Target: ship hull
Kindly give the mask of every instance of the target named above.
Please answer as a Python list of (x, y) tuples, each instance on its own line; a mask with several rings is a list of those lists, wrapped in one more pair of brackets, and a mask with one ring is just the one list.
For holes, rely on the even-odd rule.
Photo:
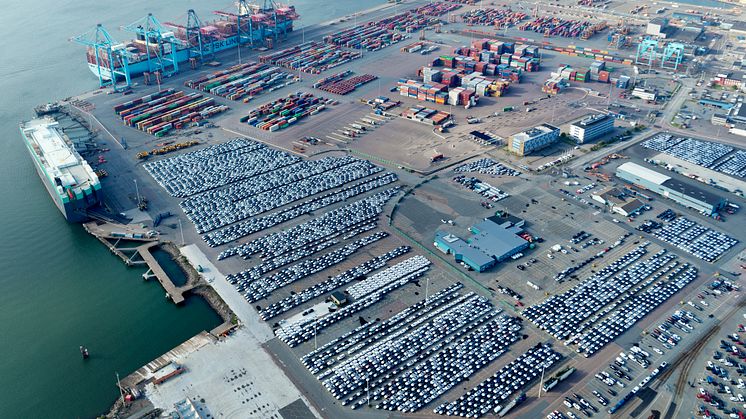
[[(82, 223), (88, 221), (87, 209), (99, 203), (98, 198), (88, 199), (78, 199), (67, 202), (63, 202), (53, 185), (52, 181), (50, 177), (43, 168), (30, 143), (23, 132), (21, 132), (32, 161), (38, 175), (55, 205), (69, 223)], [(101, 194), (99, 189), (96, 193)]]
[[(213, 42), (207, 50), (213, 53), (219, 53), (232, 48), (237, 48), (238, 40), (238, 36), (232, 36), (227, 38)], [(137, 62), (128, 64), (128, 69), (131, 77), (135, 77), (149, 71), (149, 65), (147, 60)], [(99, 67), (94, 63), (89, 63), (89, 70), (97, 77), (99, 77), (99, 71), (102, 79), (107, 80), (111, 80), (111, 73), (110, 69), (103, 66)], [(186, 63), (189, 59), (189, 49), (176, 50), (176, 60), (178, 64)], [(292, 31), (292, 24), (285, 29), (288, 32)]]

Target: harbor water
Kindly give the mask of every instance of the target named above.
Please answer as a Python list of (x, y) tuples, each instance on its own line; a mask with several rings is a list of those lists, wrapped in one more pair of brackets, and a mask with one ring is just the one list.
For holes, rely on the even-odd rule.
[[(114, 374), (126, 375), (199, 332), (216, 326), (221, 320), (202, 299), (190, 298), (183, 307), (177, 307), (166, 300), (162, 289), (156, 281), (144, 282), (141, 277), (142, 269), (128, 268), (80, 226), (67, 223), (52, 202), (36, 173), (18, 130), (18, 121), (32, 117), (32, 106), (95, 89), (96, 81), (85, 64), (84, 47), (68, 42), (69, 38), (92, 29), (98, 22), (110, 29), (117, 40), (124, 41), (133, 36), (114, 30), (151, 12), (163, 21), (185, 22), (187, 9), (194, 8), (204, 21), (214, 9), (231, 10), (232, 1), (163, 0), (158, 2), (135, 0), (126, 2), (107, 0), (64, 2), (42, 0), (33, 4), (19, 1), (5, 2), (0, 17), (4, 46), (0, 61), (0, 227), (3, 239), (0, 243), (0, 413), (0, 418), (89, 418), (105, 412), (118, 395)], [(379, 1), (298, 0), (293, 3), (303, 18), (295, 27), (301, 27), (383, 3)], [(86, 344), (91, 354), (90, 360), (83, 361), (77, 348)]]

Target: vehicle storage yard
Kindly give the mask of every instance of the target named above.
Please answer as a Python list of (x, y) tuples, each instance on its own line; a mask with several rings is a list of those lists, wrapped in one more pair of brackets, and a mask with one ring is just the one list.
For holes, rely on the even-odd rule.
[[(246, 51), (248, 62), (211, 70), (202, 68), (165, 79), (164, 90), (136, 85), (134, 100), (96, 92), (77, 98), (107, 136), (107, 208), (146, 224), (166, 211), (178, 218), (179, 227), (159, 227), (162, 238), (187, 245), (187, 251), (234, 312), (242, 331), (224, 339), (257, 339), (275, 363), (250, 367), (276, 374), (298, 388), (276, 404), (298, 397), (321, 417), (393, 417), (482, 416), (547, 417), (618, 416), (647, 417), (651, 411), (685, 413), (664, 399), (667, 386), (681, 374), (689, 381), (690, 360), (700, 356), (699, 338), (708, 337), (721, 321), (729, 325), (742, 314), (739, 286), (746, 221), (743, 198), (703, 183), (734, 205), (718, 221), (614, 176), (623, 159), (646, 165), (649, 153), (667, 155), (743, 180), (743, 151), (729, 145), (701, 141), (616, 120), (614, 134), (628, 136), (603, 147), (576, 143), (564, 135), (550, 146), (523, 157), (509, 153), (511, 135), (544, 123), (562, 127), (609, 105), (624, 89), (598, 82), (577, 83), (556, 95), (542, 93), (542, 84), (558, 66), (589, 67), (594, 59), (543, 48), (538, 71), (526, 71), (498, 96), (482, 95), (473, 107), (399, 94), (402, 80), (415, 80), (419, 69), (483, 36), (462, 32), (467, 28), (490, 31), (492, 39), (523, 34), (519, 43), (547, 36), (553, 45), (607, 45), (598, 22), (567, 13), (562, 17), (531, 17), (528, 7), (508, 12), (452, 3), (408, 2), (341, 24), (290, 36), (290, 41), (270, 51)], [(719, 389), (733, 396), (728, 407), (740, 409), (741, 368), (729, 341), (712, 379), (697, 397), (710, 402)], [(490, 236), (478, 228), (489, 221), (521, 238), (521, 248), (475, 269), (474, 253)], [(641, 202), (632, 214), (620, 214), (594, 196), (611, 188), (624, 189)], [(407, 39), (411, 44), (421, 29), (440, 51), (427, 54), (404, 52), (390, 45)], [(135, 156), (166, 139), (196, 141), (190, 148), (160, 155)], [(147, 388), (145, 394), (160, 406), (172, 403), (174, 387)], [(662, 102), (632, 104), (640, 115), (665, 109), (678, 93)], [(404, 114), (417, 106), (444, 113), (448, 117), (407, 118)], [(217, 398), (204, 402), (215, 416), (238, 403)], [(463, 243), (449, 252), (434, 243), (437, 232)], [(629, 64), (613, 63), (612, 77), (631, 73)], [(590, 170), (582, 169), (616, 152), (630, 154), (609, 159)], [(468, 26), (450, 19), (466, 11)], [(730, 374), (737, 384), (716, 384)], [(133, 209), (147, 197), (148, 211)], [(691, 393), (692, 389), (677, 382), (676, 391)], [(204, 352), (191, 365), (206, 365)], [(489, 29), (498, 21), (501, 35)], [(193, 385), (209, 386), (210, 377)]]

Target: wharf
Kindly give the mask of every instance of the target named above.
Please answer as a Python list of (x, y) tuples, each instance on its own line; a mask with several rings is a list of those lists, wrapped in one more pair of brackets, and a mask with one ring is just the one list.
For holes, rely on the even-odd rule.
[(120, 380), (120, 386), (123, 391), (129, 388), (135, 388), (139, 385), (152, 379), (156, 372), (167, 365), (172, 362), (177, 362), (187, 355), (207, 345), (216, 341), (216, 337), (205, 331), (203, 331), (184, 342), (178, 346), (162, 355)]
[(82, 225), (89, 234), (95, 237), (108, 248), (113, 253), (122, 259), (128, 266), (141, 265), (146, 262), (137, 258), (138, 254), (137, 247), (126, 247), (127, 245), (119, 246), (123, 242), (157, 242), (158, 238), (149, 237), (146, 230), (140, 228), (135, 226), (110, 223), (105, 223), (101, 224), (95, 221), (91, 221)]
[(161, 244), (158, 242), (150, 242), (137, 247), (137, 252), (150, 269), (142, 276), (146, 280), (155, 277), (167, 293), (167, 295), (176, 305), (183, 303), (185, 299), (183, 294), (194, 288), (194, 284), (189, 284), (179, 287), (176, 286), (151, 253), (150, 249)]

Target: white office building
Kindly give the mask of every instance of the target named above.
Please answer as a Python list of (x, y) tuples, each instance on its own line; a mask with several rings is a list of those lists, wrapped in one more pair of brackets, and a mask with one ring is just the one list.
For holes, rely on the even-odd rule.
[(595, 114), (581, 120), (581, 121), (571, 124), (570, 129), (570, 136), (579, 143), (583, 143), (597, 138), (613, 130), (614, 126), (614, 119), (611, 115), (605, 114)]

